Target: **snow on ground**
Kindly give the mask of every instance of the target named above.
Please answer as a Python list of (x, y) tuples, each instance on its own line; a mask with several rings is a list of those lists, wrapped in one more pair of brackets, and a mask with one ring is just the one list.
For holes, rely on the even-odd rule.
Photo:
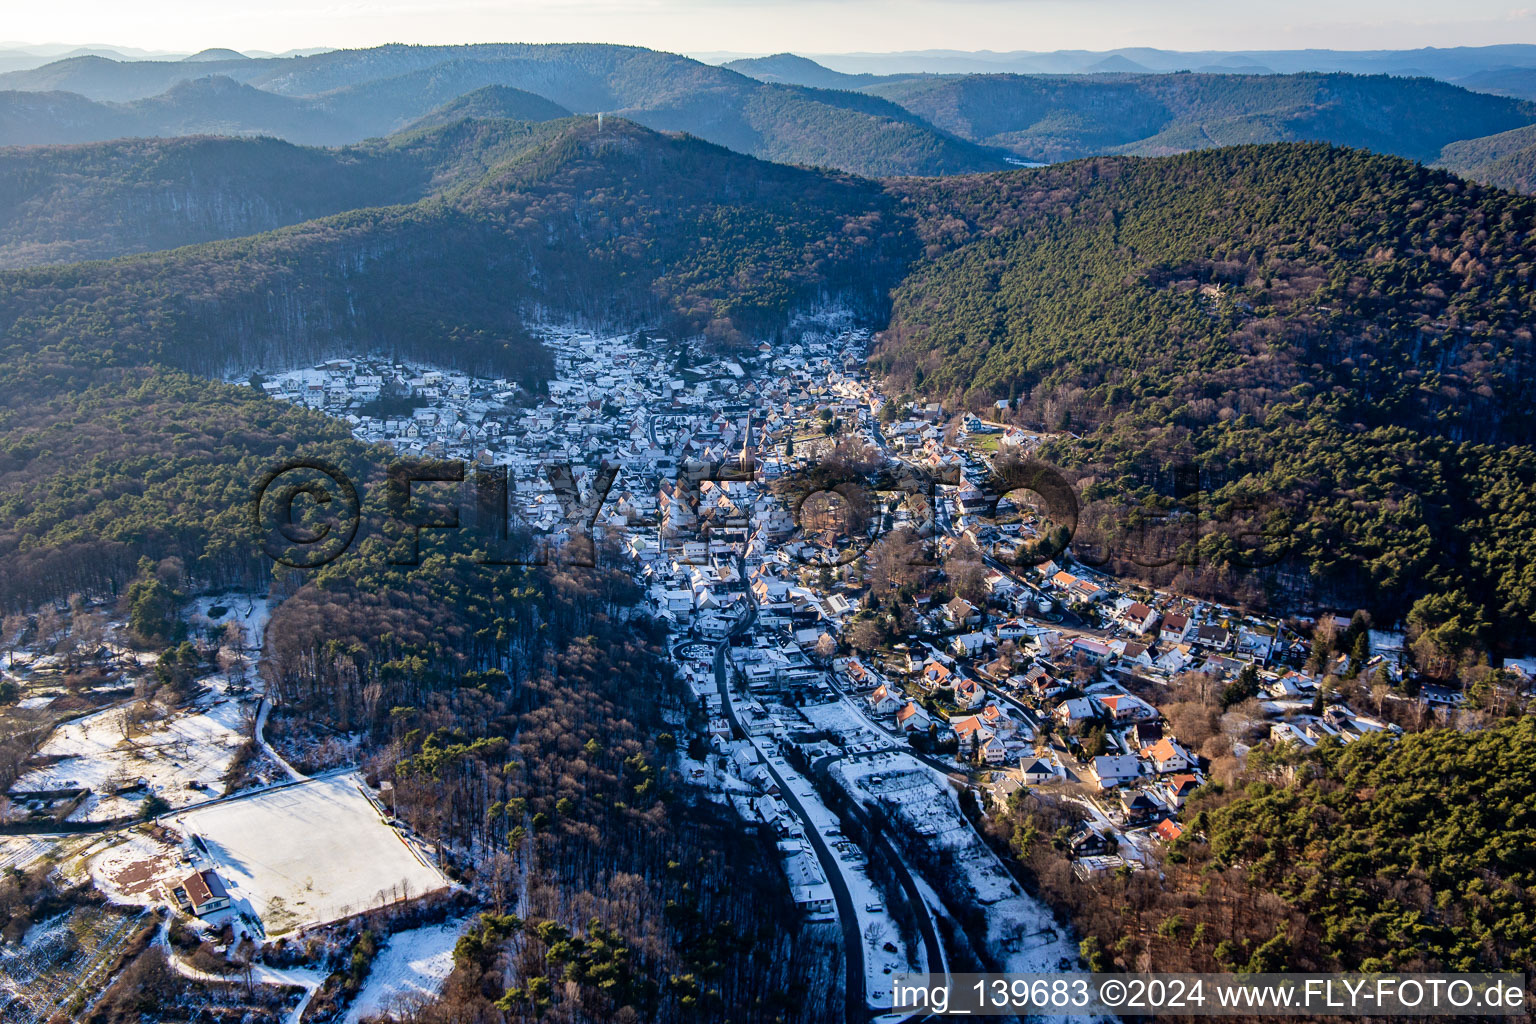
[[(823, 802), (810, 783), (776, 752), (764, 750), (764, 754), (802, 804), (809, 819), (806, 827), (816, 829), (824, 838), (832, 852), (839, 872), (850, 892), (859, 929), (865, 945), (866, 998), (869, 1005), (876, 1007), (888, 1006), (891, 998), (891, 976), (895, 972), (924, 970), (925, 958), (921, 945), (907, 946), (887, 909), (885, 900), (869, 877), (867, 857), (855, 844), (843, 837), (838, 818)], [(896, 948), (892, 951), (884, 948), (888, 944)]]
[(343, 1024), (356, 1024), (365, 1016), (377, 1015), (392, 1010), (401, 1000), (435, 996), (453, 968), (453, 947), (467, 922), (459, 920), (393, 934), (377, 955), (365, 982), (346, 1014)]
[[(867, 794), (894, 807), (897, 817), (932, 845), (951, 848), (956, 868), (966, 874), (966, 886), (988, 917), (989, 946), (1009, 970), (1017, 972), (1053, 972), (1076, 964), (1077, 948), (1069, 933), (1058, 928), (1048, 907), (1024, 892), (1002, 863), (965, 820), (951, 790), (937, 780), (931, 771), (909, 756), (892, 754), (873, 758), (842, 761), (832, 768), (855, 793)], [(1070, 966), (1061, 967), (1064, 958)]]
[[(267, 599), (240, 594), (227, 594), (211, 597), (200, 597), (194, 600), (188, 614), (189, 621), (193, 626), (223, 626), (230, 622), (238, 622), (244, 629), (247, 647), (254, 652), (262, 647), (266, 626), (271, 614), (270, 604)], [(211, 610), (217, 608), (225, 609), (218, 617), (210, 615)]]
[(883, 748), (890, 745), (889, 739), (877, 730), (844, 698), (829, 703), (802, 707), (800, 711), (804, 717), (819, 729), (825, 730), (837, 736), (850, 751), (856, 752)]
[(120, 832), (107, 840), (108, 848), (90, 858), (88, 869), (97, 886), (114, 902), (147, 906), (159, 905), (168, 902), (170, 891), (192, 872), (192, 864), (172, 837), (163, 833), (158, 838), (141, 829)]
[[(69, 818), (75, 821), (104, 820), (137, 814), (148, 792), (157, 793), (173, 807), (204, 801), (222, 790), (222, 781), (244, 740), (243, 702), (226, 695), (224, 678), (215, 675), (201, 682), (211, 690), (195, 704), (190, 714), (177, 713), (149, 726), (153, 731), (125, 738), (124, 719), (128, 712), (124, 707), (109, 708), (58, 727), (38, 751), (39, 758), (59, 758), (54, 763), (27, 772), (11, 787), (18, 791), (42, 791), (86, 787), (93, 792)], [(143, 779), (148, 788), (113, 796), (113, 789)]]
[(17, 836), (15, 837), (0, 837), (0, 870), (11, 868), (24, 869), (37, 860), (58, 848), (58, 842), (30, 837)]
[(397, 830), (386, 824), (363, 791), (356, 774), (319, 778), (191, 810), (175, 817), (176, 825), (189, 837), (201, 837), (213, 868), (229, 888), (233, 906), (260, 920), (270, 936), (343, 918), (377, 906), (444, 888), (448, 883)]

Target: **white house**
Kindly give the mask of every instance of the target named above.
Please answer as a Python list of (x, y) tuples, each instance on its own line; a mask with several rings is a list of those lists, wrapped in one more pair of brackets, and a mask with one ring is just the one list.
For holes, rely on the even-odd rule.
[(1048, 761), (1042, 758), (1036, 758), (1026, 763), (1021, 763), (1021, 768), (1024, 781), (1031, 785), (1039, 785), (1053, 780), (1056, 774), (1053, 765)]
[(870, 713), (878, 717), (882, 717), (895, 714), (904, 705), (902, 699), (890, 692), (888, 686), (882, 685), (871, 692), (867, 698)]
[(1094, 758), (1091, 769), (1098, 781), (1101, 789), (1111, 789), (1123, 783), (1136, 780), (1141, 774), (1141, 762), (1139, 758), (1131, 755), (1102, 755)]
[(904, 732), (922, 731), (926, 733), (931, 723), (931, 719), (927, 712), (915, 702), (909, 700), (906, 705), (897, 712), (895, 718), (897, 726)]
[(1099, 707), (1093, 699), (1088, 697), (1078, 697), (1066, 700), (1060, 703), (1053, 712), (1056, 718), (1063, 724), (1069, 724), (1074, 722), (1098, 717)]
[(1185, 772), (1194, 767), (1194, 760), (1184, 748), (1168, 737), (1165, 737), (1143, 752), (1158, 773)]
[(973, 657), (979, 653), (988, 641), (986, 634), (979, 632), (974, 632), (953, 637), (950, 644), (952, 651), (958, 656)]

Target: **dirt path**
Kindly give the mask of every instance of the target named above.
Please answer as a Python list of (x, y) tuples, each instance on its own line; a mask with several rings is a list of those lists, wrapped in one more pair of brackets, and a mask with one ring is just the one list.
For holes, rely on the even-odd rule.
[(265, 738), (265, 728), (268, 714), (272, 705), (265, 692), (262, 697), (255, 726), (255, 739), (263, 751), (276, 762), (292, 782), (304, 781), (307, 777), (300, 773), (281, 757)]
[[(303, 988), (304, 994), (298, 1004), (288, 1015), (284, 1024), (299, 1024), (305, 1011), (324, 979), (322, 972), (305, 969), (279, 969), (260, 964), (253, 964), (251, 977), (254, 983)], [(168, 962), (172, 969), (184, 977), (204, 982), (231, 983), (243, 981), (243, 974), (219, 975), (201, 971), (187, 964), (177, 956), (168, 941), (169, 919), (160, 928), (155, 943), (163, 948)]]

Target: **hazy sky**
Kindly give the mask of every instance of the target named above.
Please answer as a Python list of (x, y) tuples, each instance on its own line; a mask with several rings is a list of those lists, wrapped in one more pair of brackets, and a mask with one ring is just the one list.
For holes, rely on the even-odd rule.
[(55, 0), (43, 3), (0, 0), (0, 33), (10, 40), (111, 44), (188, 52), (212, 46), (277, 51), (310, 46), (362, 47), (387, 42), (578, 41), (627, 42), (675, 51), (832, 52), (937, 48), (1006, 50), (1101, 49), (1138, 44), (1173, 49), (1398, 48), (1536, 41), (1536, 9), (1484, 0), (1301, 0), (1255, 3), (1238, 0), (704, 0), (166, 0)]

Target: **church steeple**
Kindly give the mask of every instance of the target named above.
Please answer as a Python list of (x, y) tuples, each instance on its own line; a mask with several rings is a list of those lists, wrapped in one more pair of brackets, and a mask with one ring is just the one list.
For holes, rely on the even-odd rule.
[(739, 459), (740, 468), (749, 472), (755, 469), (755, 451), (752, 440), (752, 413), (749, 412), (746, 427), (744, 439)]

